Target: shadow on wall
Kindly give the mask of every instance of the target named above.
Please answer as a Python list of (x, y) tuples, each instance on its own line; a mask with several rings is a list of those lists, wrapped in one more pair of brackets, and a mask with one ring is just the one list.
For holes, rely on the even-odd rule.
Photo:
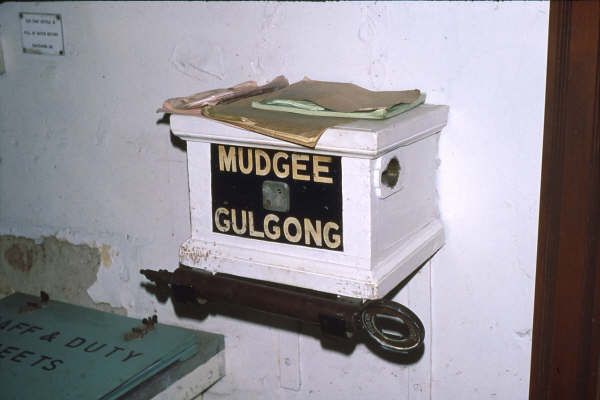
[[(170, 133), (170, 141), (173, 146), (174, 147), (182, 151), (187, 151), (187, 145), (186, 141), (181, 139), (173, 134), (172, 130)], [(156, 121), (157, 126), (158, 125), (166, 125), (170, 126), (170, 118), (171, 114), (169, 114), (165, 113), (161, 118)]]

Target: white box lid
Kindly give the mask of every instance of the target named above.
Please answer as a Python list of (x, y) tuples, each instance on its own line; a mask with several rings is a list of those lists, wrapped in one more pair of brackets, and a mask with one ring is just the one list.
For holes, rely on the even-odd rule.
[(408, 145), (441, 131), (447, 122), (449, 107), (445, 105), (436, 105), (424, 104), (403, 114), (384, 120), (359, 120), (327, 129), (320, 138), (314, 149), (281, 140), (233, 126), (222, 122), (202, 117), (182, 115), (172, 115), (170, 119), (171, 130), (177, 136), (187, 141), (196, 141), (288, 150), (365, 158), (376, 158), (387, 152), (399, 147)]

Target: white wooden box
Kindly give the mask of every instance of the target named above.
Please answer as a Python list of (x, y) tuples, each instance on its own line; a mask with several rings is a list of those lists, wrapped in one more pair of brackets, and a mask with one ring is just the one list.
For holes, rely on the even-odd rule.
[[(370, 299), (381, 298), (436, 252), (445, 242), (437, 204), (436, 179), (439, 134), (447, 122), (448, 106), (423, 105), (404, 114), (382, 121), (360, 120), (328, 129), (322, 136), (314, 150), (201, 117), (171, 115), (172, 133), (187, 141), (192, 235), (180, 248), (180, 263), (202, 269), (307, 288), (352, 297)], [(338, 220), (328, 222), (326, 211), (338, 207), (319, 204), (331, 200), (331, 196), (299, 197), (300, 190), (330, 190), (333, 184), (338, 191), (341, 204)], [(302, 215), (299, 208), (320, 209), (318, 217)], [(242, 197), (254, 202), (251, 206), (235, 205)], [(337, 162), (342, 176), (335, 176)], [(274, 211), (270, 208), (271, 200), (278, 205)], [(249, 172), (251, 163), (248, 154), (254, 162), (254, 169)]]

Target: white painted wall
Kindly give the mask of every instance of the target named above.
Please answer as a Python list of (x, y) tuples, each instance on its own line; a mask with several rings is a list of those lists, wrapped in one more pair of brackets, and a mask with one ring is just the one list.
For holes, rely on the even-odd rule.
[[(97, 283), (89, 291), (94, 299), (126, 307), (130, 315), (144, 315), (158, 310), (164, 321), (227, 333), (227, 377), (210, 390), (205, 398), (345, 398), (426, 398), (445, 399), (525, 399), (528, 391), (548, 21), (548, 2), (423, 2), (357, 3), (314, 3), (149, 3), (4, 3), (0, 5), (0, 38), (7, 73), (0, 75), (0, 232), (36, 237), (55, 234), (73, 241), (110, 246)], [(154, 112), (164, 99), (252, 79), (262, 82), (282, 73), (292, 82), (306, 76), (322, 80), (350, 81), (373, 90), (420, 88), (428, 93), (428, 102), (451, 105), (449, 123), (441, 138), (439, 187), (442, 215), (447, 231), (447, 245), (432, 259), (432, 383), (406, 387), (405, 381), (410, 369), (381, 360), (361, 345), (349, 356), (326, 350), (311, 336), (300, 336), (301, 388), (299, 392), (279, 388), (278, 342), (290, 342), (275, 329), (215, 315), (200, 323), (176, 319), (169, 304), (161, 305), (140, 289), (139, 267), (176, 266), (178, 245), (190, 235), (185, 153), (171, 145), (168, 126), (157, 122), (161, 116)], [(66, 55), (62, 57), (28, 55), (21, 53), (19, 11), (62, 13)], [(416, 365), (418, 376), (426, 376), (430, 366)]]

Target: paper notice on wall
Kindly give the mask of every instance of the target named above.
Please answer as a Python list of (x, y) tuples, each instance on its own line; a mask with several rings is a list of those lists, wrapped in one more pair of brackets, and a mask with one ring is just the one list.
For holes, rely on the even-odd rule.
[(24, 13), (20, 13), (19, 16), (21, 21), (22, 35), (22, 44), (24, 53), (58, 55), (64, 55), (62, 20), (60, 14)]

